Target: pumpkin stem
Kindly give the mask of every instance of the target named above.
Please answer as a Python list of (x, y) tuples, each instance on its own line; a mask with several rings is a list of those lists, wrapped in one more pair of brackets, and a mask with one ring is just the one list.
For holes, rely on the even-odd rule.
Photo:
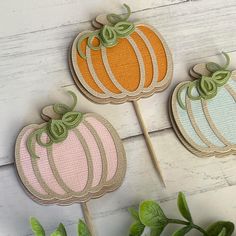
[(229, 65), (231, 60), (229, 56), (226, 52), (222, 52), (223, 55), (225, 56), (226, 62), (224, 66), (222, 67), (225, 71), (227, 69)]
[(206, 66), (207, 70), (211, 72), (212, 73), (217, 72), (215, 71), (226, 70), (230, 63), (230, 58), (228, 54), (224, 52), (221, 53), (224, 55), (224, 56), (226, 60), (226, 62), (224, 66), (220, 66), (220, 65), (214, 62), (210, 62), (206, 64)]
[(62, 116), (63, 115), (68, 112), (73, 111), (77, 104), (77, 97), (75, 93), (71, 91), (68, 91), (68, 94), (72, 96), (73, 102), (71, 106), (68, 106), (64, 104), (58, 103), (59, 104), (54, 104), (53, 107), (53, 111), (57, 114)]
[(45, 121), (47, 122), (53, 119), (59, 119), (66, 113), (70, 111), (73, 111), (77, 103), (77, 97), (75, 93), (71, 91), (68, 91), (68, 94), (72, 96), (73, 102), (71, 106), (68, 106), (64, 104), (56, 104), (47, 106), (42, 109), (41, 114), (41, 118)]
[[(121, 38), (125, 38), (127, 37), (134, 32), (135, 28), (135, 25), (131, 22), (127, 21), (131, 13), (130, 7), (128, 5), (124, 4), (124, 5), (128, 12), (123, 17), (119, 15), (115, 14), (111, 14), (107, 15), (107, 20), (110, 25), (106, 24), (100, 29), (96, 31), (82, 34), (82, 36), (78, 38), (77, 45), (76, 44), (78, 54), (84, 59), (86, 59), (86, 47), (85, 50), (85, 54), (82, 50), (81, 45), (84, 40), (86, 40), (86, 43), (89, 48), (93, 50), (100, 50), (102, 46), (109, 48), (114, 46), (118, 43), (118, 39)], [(96, 38), (99, 42), (98, 46), (93, 46), (93, 40)]]
[[(27, 148), (29, 153), (32, 158), (39, 158), (35, 152), (34, 142), (36, 141), (40, 146), (45, 147), (49, 147), (56, 143), (62, 142), (66, 139), (68, 135), (68, 131), (76, 127), (82, 122), (83, 116), (82, 112), (77, 112), (73, 111), (77, 103), (77, 97), (75, 93), (71, 91), (67, 92), (72, 96), (73, 102), (71, 106), (68, 106), (64, 104), (56, 104), (49, 106), (45, 107), (42, 111), (42, 118), (48, 123), (42, 127), (35, 130), (30, 134), (27, 140)], [(41, 140), (43, 134), (46, 134), (48, 138), (48, 141), (44, 142)]]

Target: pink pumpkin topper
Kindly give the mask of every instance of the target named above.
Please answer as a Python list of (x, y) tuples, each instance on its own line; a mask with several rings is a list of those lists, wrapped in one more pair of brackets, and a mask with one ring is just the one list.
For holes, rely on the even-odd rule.
[[(85, 202), (92, 198), (98, 198), (108, 192), (113, 191), (121, 185), (126, 171), (126, 160), (123, 145), (117, 133), (110, 123), (98, 114), (91, 113), (85, 114), (73, 111), (77, 101), (75, 94), (70, 91), (69, 92), (75, 100), (72, 107), (62, 104), (57, 104), (45, 108), (42, 112), (42, 117), (48, 121), (46, 123), (29, 125), (22, 129), (17, 138), (16, 144), (15, 155), (16, 167), (20, 178), (28, 193), (35, 201), (45, 204), (55, 203), (61, 205), (71, 204), (77, 202)], [(58, 119), (51, 119), (54, 115)]]

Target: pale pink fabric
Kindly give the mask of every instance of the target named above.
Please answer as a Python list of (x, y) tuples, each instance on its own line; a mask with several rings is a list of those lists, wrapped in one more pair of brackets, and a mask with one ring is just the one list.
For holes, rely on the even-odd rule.
[(105, 152), (108, 165), (108, 173), (107, 180), (111, 180), (114, 176), (116, 172), (118, 163), (117, 160), (117, 153), (115, 145), (113, 139), (111, 135), (105, 126), (99, 121), (93, 117), (87, 117), (86, 120), (88, 122), (92, 125), (98, 134), (102, 142)]
[(26, 144), (27, 139), (29, 135), (33, 130), (34, 129), (28, 129), (23, 136), (20, 144), (20, 148), (19, 152), (20, 156), (20, 164), (22, 168), (24, 174), (26, 178), (29, 183), (35, 190), (41, 194), (46, 195), (48, 195), (47, 194), (41, 186), (38, 181), (34, 173), (31, 161), (31, 158), (28, 152)]
[[(57, 193), (62, 195), (65, 194), (65, 191), (61, 188), (53, 174), (51, 167), (49, 163), (47, 152), (47, 149), (43, 147), (39, 146), (36, 142), (36, 153), (40, 158), (37, 159), (37, 162), (38, 168), (42, 178), (51, 190)], [(45, 142), (47, 141), (47, 136), (45, 135), (42, 136), (42, 141)]]
[(78, 126), (78, 129), (83, 137), (85, 139), (89, 149), (91, 155), (93, 168), (93, 174), (94, 176), (92, 184), (93, 187), (98, 185), (101, 179), (102, 175), (102, 161), (99, 149), (96, 141), (94, 137), (86, 126), (82, 123)]
[[(60, 177), (68, 188), (76, 192), (80, 192), (84, 190), (88, 181), (88, 166), (87, 159), (84, 148), (73, 130), (70, 130), (67, 139), (62, 142), (57, 144), (53, 144), (52, 149), (52, 156), (57, 170)], [(98, 135), (102, 143), (105, 152), (108, 168), (107, 181), (111, 180), (115, 175), (118, 167), (118, 156), (115, 144), (113, 139), (107, 128), (100, 121), (93, 117), (86, 117), (86, 121), (92, 126)], [(94, 137), (88, 128), (82, 123), (77, 128), (83, 137), (88, 147), (92, 160), (93, 176), (92, 187), (98, 186), (103, 174), (102, 157), (97, 143)], [(48, 156), (46, 148), (39, 146), (41, 145), (36, 144), (36, 153), (40, 158), (36, 160), (42, 178), (49, 188), (58, 194), (62, 195), (66, 194), (61, 185), (57, 181), (53, 173), (52, 168), (49, 163)], [(45, 195), (48, 195), (39, 183), (34, 173), (32, 166), (31, 159), (26, 146), (26, 141), (29, 134), (34, 130), (30, 129), (23, 136), (20, 146), (20, 160), (24, 174), (32, 187), (38, 192)], [(43, 136), (43, 141), (47, 140), (46, 136)]]
[(75, 133), (71, 130), (68, 135), (67, 139), (62, 142), (57, 144), (53, 144), (53, 156), (55, 164), (60, 175), (65, 184), (72, 190), (76, 192), (82, 191), (85, 187), (87, 183), (88, 179), (88, 168), (87, 159), (83, 148)]

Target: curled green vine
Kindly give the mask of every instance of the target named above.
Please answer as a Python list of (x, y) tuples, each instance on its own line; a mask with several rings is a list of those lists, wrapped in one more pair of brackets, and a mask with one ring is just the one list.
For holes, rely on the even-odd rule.
[[(78, 125), (82, 120), (83, 114), (80, 112), (73, 111), (77, 103), (77, 98), (75, 94), (71, 91), (67, 92), (72, 96), (73, 100), (73, 102), (72, 106), (68, 106), (64, 104), (54, 104), (53, 107), (53, 111), (61, 117), (60, 119), (52, 119), (49, 121), (42, 127), (32, 132), (29, 136), (26, 143), (28, 151), (30, 154), (32, 158), (38, 158), (40, 157), (36, 155), (34, 148), (33, 141), (36, 140), (36, 141), (40, 146), (45, 147), (49, 147), (53, 145), (54, 143), (58, 143), (63, 141), (67, 138), (69, 130), (74, 128), (78, 126)], [(42, 138), (43, 133), (47, 136), (47, 141), (43, 142)]]
[[(224, 66), (221, 66), (216, 63), (212, 62), (206, 64), (206, 66), (207, 70), (211, 72), (213, 74), (209, 77), (207, 76), (203, 76), (199, 79), (186, 83), (180, 87), (177, 93), (177, 100), (179, 104), (182, 109), (186, 110), (186, 107), (181, 97), (181, 94), (184, 89), (186, 89), (186, 95), (192, 100), (202, 100), (200, 99), (208, 100), (213, 98), (217, 95), (219, 88), (225, 85), (228, 81), (231, 75), (231, 71), (227, 70), (227, 66), (228, 67), (230, 63), (230, 59), (227, 53), (223, 52), (223, 54), (226, 58), (226, 62)], [(193, 94), (193, 89), (195, 92), (195, 94)]]
[[(119, 37), (120, 38), (125, 38), (129, 36), (130, 34), (134, 32), (135, 28), (135, 27), (134, 23), (128, 21), (129, 16), (130, 18), (131, 12), (130, 8), (128, 5), (124, 4), (124, 6), (127, 10), (127, 12), (123, 17), (114, 13), (107, 15), (107, 20), (109, 23), (109, 25), (105, 25), (100, 29), (93, 32), (90, 32), (82, 35), (79, 39), (77, 43), (77, 50), (79, 54), (82, 58), (86, 59), (86, 55), (82, 52), (81, 45), (83, 41), (87, 38), (87, 45), (90, 49), (95, 50), (100, 50), (102, 46), (106, 47), (107, 48), (115, 46), (118, 42)], [(93, 40), (96, 38), (98, 41), (98, 45), (93, 45)]]

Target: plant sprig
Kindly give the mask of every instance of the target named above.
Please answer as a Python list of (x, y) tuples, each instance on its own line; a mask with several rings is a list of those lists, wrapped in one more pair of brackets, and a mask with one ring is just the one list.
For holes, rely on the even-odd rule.
[[(179, 219), (171, 219), (166, 216), (164, 212), (160, 206), (157, 202), (151, 200), (147, 200), (140, 203), (138, 210), (129, 207), (129, 211), (134, 220), (132, 224), (129, 229), (129, 236), (142, 236), (144, 232), (145, 228), (149, 228), (150, 233), (149, 236), (160, 236), (163, 232), (166, 227), (170, 224), (177, 224), (182, 226), (173, 233), (172, 232), (172, 236), (182, 236), (186, 235), (194, 229), (200, 232), (204, 236), (231, 236), (234, 231), (234, 224), (229, 221), (218, 221), (212, 224), (205, 229), (204, 229), (196, 224), (194, 222), (189, 208), (184, 194), (181, 191), (178, 196), (177, 203), (179, 211), (182, 216), (185, 220)], [(43, 227), (37, 219), (32, 217), (30, 220), (31, 227), (33, 232), (35, 236), (46, 236), (45, 231)], [(77, 236), (91, 236), (87, 226), (82, 220), (79, 220), (77, 231)], [(61, 222), (57, 228), (50, 236), (67, 236), (66, 230), (63, 224)]]
[[(36, 218), (32, 217), (30, 220), (31, 228), (35, 236), (46, 236), (45, 231), (43, 227), (40, 223)], [(80, 236), (91, 236), (87, 226), (82, 220), (79, 220), (79, 222), (77, 228), (77, 235)], [(63, 224), (61, 223), (60, 223), (57, 228), (54, 232), (49, 235), (52, 236), (67, 236), (67, 233), (65, 228)]]
[(167, 218), (160, 206), (157, 202), (150, 200), (144, 201), (140, 203), (138, 212), (135, 208), (130, 208), (129, 211), (134, 219), (134, 223), (130, 227), (129, 232), (129, 236), (139, 236), (143, 235), (145, 228), (149, 228), (150, 232), (150, 236), (160, 236), (166, 227), (170, 224), (176, 224), (184, 226), (180, 228), (173, 233), (172, 236), (182, 236), (187, 235), (190, 231), (194, 229), (198, 231), (205, 236), (231, 236), (234, 231), (234, 223), (227, 221), (219, 221), (212, 224), (208, 226), (206, 230), (199, 226), (194, 223), (184, 194), (180, 192), (178, 196), (177, 203), (179, 211), (182, 216), (185, 220)]

